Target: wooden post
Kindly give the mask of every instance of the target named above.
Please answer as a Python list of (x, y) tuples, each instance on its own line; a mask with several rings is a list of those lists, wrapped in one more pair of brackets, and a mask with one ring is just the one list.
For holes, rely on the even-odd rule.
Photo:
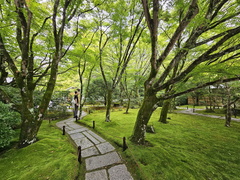
[(81, 158), (81, 146), (78, 146), (78, 162), (81, 164), (82, 163)]
[(93, 129), (95, 129), (95, 121), (93, 121)]
[(126, 139), (127, 138), (123, 137), (123, 151), (125, 151), (128, 147), (126, 143)]
[(61, 135), (65, 135), (65, 126), (63, 126), (63, 134)]

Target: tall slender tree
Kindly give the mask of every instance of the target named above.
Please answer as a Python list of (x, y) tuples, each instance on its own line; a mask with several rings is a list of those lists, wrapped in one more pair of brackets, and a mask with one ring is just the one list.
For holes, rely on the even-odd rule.
[[(135, 48), (138, 41), (144, 29), (145, 28), (141, 26), (141, 22), (143, 18), (143, 15), (139, 8), (137, 1), (130, 1), (118, 0), (120, 1), (112, 2), (111, 9), (105, 20), (102, 18), (98, 21), (99, 23), (99, 60), (99, 64), (101, 72), (105, 85), (107, 93), (106, 110), (105, 122), (111, 121), (110, 115), (110, 111), (112, 102), (112, 94), (115, 89), (120, 82), (121, 78), (127, 67)], [(103, 50), (106, 47), (108, 47), (108, 55), (106, 55), (106, 49), (104, 55)], [(98, 17), (102, 17), (102, 15), (107, 14), (102, 10)], [(104, 25), (104, 24), (108, 23), (108, 26)], [(111, 66), (108, 65), (111, 64)]]

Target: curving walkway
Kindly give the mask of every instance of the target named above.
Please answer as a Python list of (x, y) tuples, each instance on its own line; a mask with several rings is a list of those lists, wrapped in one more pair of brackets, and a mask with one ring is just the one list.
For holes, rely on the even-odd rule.
[[(178, 111), (178, 113), (182, 113), (187, 114), (195, 115), (207, 117), (221, 119), (225, 119), (225, 117), (221, 116), (214, 115), (210, 115), (204, 114), (193, 112), (193, 109), (191, 108), (187, 109), (183, 109), (185, 110)], [(240, 122), (240, 119), (236, 118), (233, 118), (232, 116), (231, 120), (234, 121)], [(194, 109), (197, 110), (203, 110), (201, 109)]]
[[(115, 148), (108, 142), (104, 139), (89, 129), (80, 125), (76, 123), (74, 118), (70, 118), (59, 122), (55, 124), (61, 129), (65, 126), (65, 131), (73, 141), (77, 147), (81, 146), (82, 151), (81, 152), (81, 156), (83, 160), (82, 163), (85, 163), (86, 169), (85, 180), (133, 180), (133, 178), (129, 172), (121, 157), (117, 152)], [(83, 116), (87, 114), (84, 113)]]

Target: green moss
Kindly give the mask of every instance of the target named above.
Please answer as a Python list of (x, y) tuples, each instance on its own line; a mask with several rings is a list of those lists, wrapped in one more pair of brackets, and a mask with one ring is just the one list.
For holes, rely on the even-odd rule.
[(52, 126), (48, 124), (48, 121), (44, 121), (39, 132), (39, 141), (25, 148), (21, 149), (12, 149), (8, 151), (0, 156), (0, 179), (13, 180), (40, 180), (44, 179), (65, 180), (70, 180), (75, 179), (78, 173), (79, 166), (77, 161), (77, 157), (76, 150), (69, 142), (66, 136), (62, 136), (61, 131)]
[[(240, 165), (240, 158), (239, 154), (240, 150), (240, 123), (232, 122), (232, 125), (229, 129), (224, 126), (225, 122), (224, 120), (181, 114), (172, 113), (167, 116), (171, 118), (168, 124), (164, 124), (157, 122), (159, 117), (160, 108), (153, 114), (149, 124), (154, 126), (156, 134), (147, 133), (146, 138), (149, 146), (140, 146), (132, 144), (129, 140), (127, 142), (129, 148), (121, 154), (127, 162), (129, 168), (136, 179), (151, 180), (168, 179), (184, 179), (188, 180), (195, 179), (199, 180), (212, 179), (239, 179)], [(137, 110), (130, 110), (130, 114), (123, 114), (124, 111), (116, 111), (111, 113), (111, 118), (112, 122), (104, 122), (105, 112), (95, 112), (85, 117), (81, 122), (91, 127), (92, 121), (96, 121), (96, 131), (113, 143), (120, 145), (122, 144), (122, 137), (127, 137), (127, 140), (131, 136), (137, 114)], [(119, 152), (121, 152), (121, 147), (118, 147)]]

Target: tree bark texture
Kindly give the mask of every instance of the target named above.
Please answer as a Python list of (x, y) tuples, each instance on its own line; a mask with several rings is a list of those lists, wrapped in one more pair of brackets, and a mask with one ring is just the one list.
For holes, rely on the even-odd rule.
[(112, 121), (110, 119), (111, 106), (112, 102), (112, 96), (113, 90), (112, 89), (108, 89), (107, 93), (107, 97), (106, 112), (105, 121), (108, 122)]
[(158, 100), (155, 93), (149, 90), (145, 93), (145, 94), (143, 102), (141, 107), (138, 112), (137, 119), (136, 123), (135, 124), (133, 134), (131, 138), (131, 141), (137, 144), (145, 144), (145, 134), (147, 125), (152, 114), (155, 109), (155, 107), (154, 107), (158, 101)]
[(162, 108), (160, 114), (159, 122), (165, 123), (166, 125), (167, 121), (167, 116), (169, 108), (171, 103), (171, 99), (167, 99), (169, 100), (164, 100)]
[(230, 126), (231, 122), (231, 95), (230, 88), (227, 84), (226, 82), (227, 101), (226, 107), (225, 122), (225, 126), (228, 127)]
[(128, 114), (129, 108), (130, 108), (131, 100), (132, 99), (128, 98), (127, 106), (126, 109), (125, 114)]

